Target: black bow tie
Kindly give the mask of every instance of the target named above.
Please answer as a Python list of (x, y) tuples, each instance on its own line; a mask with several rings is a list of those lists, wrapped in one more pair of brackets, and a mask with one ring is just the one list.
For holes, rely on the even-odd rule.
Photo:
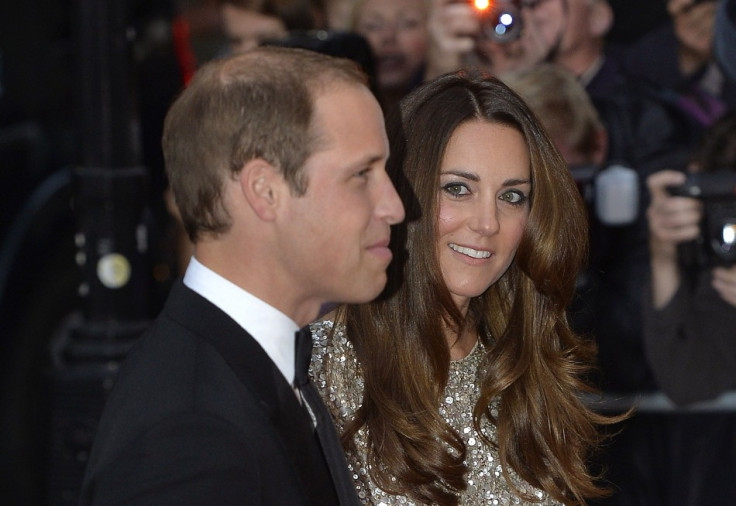
[(295, 386), (300, 388), (309, 382), (308, 372), (311, 359), (312, 347), (312, 341), (311, 332), (308, 325), (296, 332), (295, 349)]

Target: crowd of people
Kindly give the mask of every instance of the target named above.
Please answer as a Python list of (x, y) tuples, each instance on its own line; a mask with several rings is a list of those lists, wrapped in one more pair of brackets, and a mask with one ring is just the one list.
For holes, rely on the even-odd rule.
[[(736, 502), (736, 407), (717, 405), (720, 396), (736, 390), (736, 196), (688, 193), (688, 186), (718, 176), (718, 186), (736, 185), (736, 0), (666, 0), (659, 23), (632, 41), (608, 40), (618, 20), (609, 0), (514, 0), (491, 2), (489, 10), (455, 0), (215, 0), (170, 9), (171, 37), (157, 57), (140, 65), (142, 161), (158, 179), (153, 198), (161, 207), (169, 276), (155, 312), (163, 311), (134, 351), (103, 416), (85, 480), (83, 504), (111, 504), (113, 500), (169, 503), (344, 504), (467, 504), (724, 505)], [(658, 411), (607, 407), (605, 398), (663, 393), (668, 406)], [(308, 330), (312, 335), (311, 380), (299, 376), (299, 347)], [(612, 220), (600, 210), (603, 199), (625, 209), (626, 220)], [(498, 33), (493, 8), (513, 16), (513, 30)], [(161, 78), (161, 61), (169, 71), (155, 94), (151, 84)], [(203, 51), (197, 26), (211, 43)], [(627, 184), (611, 184), (612, 175), (625, 176)]]

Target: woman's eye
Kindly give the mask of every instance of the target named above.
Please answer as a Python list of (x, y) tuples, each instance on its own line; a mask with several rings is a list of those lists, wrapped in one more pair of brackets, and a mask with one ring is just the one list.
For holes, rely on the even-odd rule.
[(383, 30), (384, 26), (384, 22), (379, 19), (367, 19), (362, 22), (359, 27), (361, 31), (366, 32), (375, 32)]
[(450, 183), (443, 186), (443, 190), (451, 195), (456, 196), (464, 195), (469, 194), (469, 190), (465, 185), (458, 183)]
[(502, 194), (501, 199), (509, 203), (519, 205), (524, 203), (527, 199), (526, 195), (520, 192), (516, 191), (509, 191)]
[(422, 22), (418, 19), (408, 18), (403, 19), (399, 20), (398, 24), (401, 29), (409, 30), (417, 28), (422, 26)]

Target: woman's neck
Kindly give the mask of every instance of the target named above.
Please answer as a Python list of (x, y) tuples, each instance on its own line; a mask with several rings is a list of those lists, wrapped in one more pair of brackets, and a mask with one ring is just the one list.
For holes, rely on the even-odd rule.
[(465, 329), (459, 339), (458, 338), (456, 333), (450, 333), (446, 332), (447, 339), (449, 347), (451, 361), (461, 360), (469, 355), (475, 346), (478, 338), (477, 334), (474, 329)]

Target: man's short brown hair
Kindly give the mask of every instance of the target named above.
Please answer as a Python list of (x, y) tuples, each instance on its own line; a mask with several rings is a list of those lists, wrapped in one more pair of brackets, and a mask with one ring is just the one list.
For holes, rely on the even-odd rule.
[(306, 50), (272, 47), (261, 47), (248, 52), (205, 64), (170, 108), (165, 120), (162, 144), (168, 178), (185, 230), (194, 243), (205, 233), (219, 234), (228, 230), (232, 220), (222, 202), (222, 190), (226, 178), (233, 178), (250, 159), (261, 158), (280, 169), (296, 195), (305, 193), (307, 182), (300, 170), (315, 147), (316, 135), (312, 125), (315, 99), (328, 86), (338, 83), (366, 86), (366, 77), (354, 62)]

